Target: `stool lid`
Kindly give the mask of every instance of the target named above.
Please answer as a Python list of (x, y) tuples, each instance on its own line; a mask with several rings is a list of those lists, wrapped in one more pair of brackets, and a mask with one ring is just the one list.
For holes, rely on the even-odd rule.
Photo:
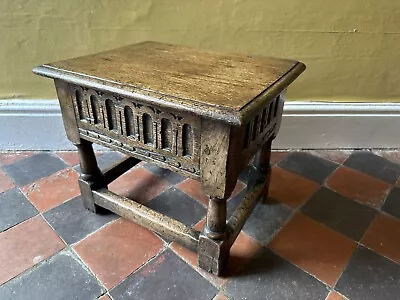
[(305, 68), (304, 64), (291, 60), (262, 57), (256, 57), (240, 54), (222, 53), (154, 42), (143, 42), (104, 52), (80, 57), (43, 65), (36, 68), (32, 71), (40, 75), (106, 91), (129, 97), (133, 97), (145, 102), (175, 109), (181, 109), (199, 115), (222, 120), (235, 124), (242, 124), (243, 114), (250, 109), (256, 109), (259, 101), (263, 103), (276, 96), (292, 82)]

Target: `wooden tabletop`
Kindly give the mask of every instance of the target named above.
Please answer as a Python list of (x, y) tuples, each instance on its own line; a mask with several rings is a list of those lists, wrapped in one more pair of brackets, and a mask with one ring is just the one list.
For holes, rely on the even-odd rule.
[[(133, 93), (150, 97), (154, 101), (160, 100), (182, 106), (211, 107), (222, 110), (239, 111), (259, 95), (284, 79), (287, 81), (279, 84), (284, 88), (289, 84), (304, 70), (304, 65), (296, 61), (264, 57), (254, 57), (241, 54), (228, 54), (154, 42), (143, 42), (100, 53), (43, 65), (34, 69), (35, 73), (49, 77), (62, 79), (84, 85), (102, 85), (106, 90), (112, 88), (114, 92)], [(296, 73), (295, 76), (287, 76), (292, 72)]]

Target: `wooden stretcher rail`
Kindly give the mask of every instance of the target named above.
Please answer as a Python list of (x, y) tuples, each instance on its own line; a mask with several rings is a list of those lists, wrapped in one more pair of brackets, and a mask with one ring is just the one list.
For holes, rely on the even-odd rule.
[(121, 160), (108, 167), (107, 169), (103, 170), (105, 184), (108, 184), (113, 181), (133, 167), (142, 161), (138, 159), (133, 157), (129, 157)]
[(258, 202), (263, 193), (262, 193), (265, 187), (265, 181), (261, 182), (258, 182), (253, 185), (247, 193), (241, 203), (232, 214), (227, 223), (228, 232), (227, 245), (230, 248), (236, 239), (245, 223), (247, 219), (250, 215)]
[(156, 232), (169, 239), (178, 241), (178, 242), (191, 249), (197, 251), (197, 249), (199, 238), (199, 232), (184, 224), (178, 221), (153, 210), (141, 204), (127, 198), (115, 194), (105, 188), (101, 188), (93, 191), (94, 200), (96, 204), (117, 214), (127, 219)]

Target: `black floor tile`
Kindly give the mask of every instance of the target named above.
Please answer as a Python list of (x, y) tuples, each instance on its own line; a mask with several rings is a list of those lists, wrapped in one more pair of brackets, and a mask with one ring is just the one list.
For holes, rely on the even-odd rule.
[(281, 161), (278, 165), (283, 168), (320, 184), (322, 184), (326, 179), (338, 166), (338, 164), (328, 160), (312, 155), (308, 153), (300, 152), (295, 152), (287, 157)]
[(359, 247), (353, 255), (343, 274), (336, 285), (335, 289), (350, 299), (375, 299), (399, 299), (400, 291), (400, 265), (397, 264), (387, 259), (364, 247)]
[(49, 223), (64, 240), (66, 243), (71, 244), (76, 243), (88, 235), (111, 221), (119, 217), (113, 213), (103, 214), (96, 214), (91, 212), (83, 207), (82, 201), (80, 195), (72, 200), (68, 201), (57, 207), (52, 209), (44, 214), (44, 216)]
[[(291, 212), (291, 210), (280, 203), (272, 199), (266, 199), (268, 200), (257, 204), (249, 218), (247, 220), (242, 230), (261, 243), (268, 243), (275, 233), (285, 223)], [(228, 202), (228, 216), (231, 216), (234, 210), (241, 202), (246, 191), (243, 191)]]
[(22, 186), (33, 182), (41, 178), (46, 177), (58, 171), (67, 167), (67, 165), (59, 158), (49, 153), (40, 153), (8, 165), (3, 166), (4, 171), (9, 175), (18, 186)]
[(135, 273), (130, 276), (110, 292), (111, 296), (116, 300), (133, 299), (138, 300), (169, 299), (187, 299), (196, 300), (211, 299), (217, 294), (218, 290), (169, 250), (159, 256)]
[(47, 299), (56, 300), (75, 299), (84, 300), (95, 299), (105, 292), (98, 283), (96, 279), (86, 270), (74, 255), (67, 251), (56, 254), (49, 260), (30, 270), (0, 287), (0, 299), (5, 300), (40, 300)]
[(356, 151), (345, 161), (344, 165), (362, 172), (389, 183), (395, 183), (397, 179), (400, 175), (400, 165), (399, 165), (384, 158), (376, 155), (368, 151)]
[(0, 193), (0, 232), (5, 230), (9, 228), (38, 214), (38, 211), (34, 207), (25, 197), (19, 190), (18, 188), (14, 188), (5, 192)]
[(264, 244), (269, 242), (273, 236), (282, 226), (286, 221), (291, 214), (291, 210), (280, 203), (272, 199), (268, 199), (267, 201), (258, 204), (254, 209), (251, 215), (247, 220), (243, 228), (244, 232), (248, 234), (257, 240)]
[(345, 235), (354, 240), (359, 241), (377, 213), (377, 211), (345, 197), (324, 187), (321, 187), (302, 208), (302, 212), (312, 218)]
[(155, 165), (150, 163), (147, 163), (143, 166), (150, 171), (155, 175), (167, 181), (171, 184), (173, 185), (177, 184), (186, 179), (187, 178), (175, 172), (171, 171), (167, 169), (161, 168)]
[(400, 188), (394, 187), (385, 201), (382, 210), (400, 219)]
[[(119, 161), (121, 161), (125, 156), (125, 155), (119, 152), (113, 151), (109, 152), (106, 152), (96, 157), (97, 162), (100, 169), (103, 170), (108, 167)], [(80, 165), (79, 164), (75, 166), (72, 168), (79, 173), (81, 173)]]
[(278, 299), (307, 299), (311, 300), (316, 299), (325, 299), (328, 293), (328, 291), (325, 285), (295, 266), (276, 255), (267, 249), (263, 248), (253, 259), (247, 267), (240, 273), (232, 278), (226, 288), (226, 294), (236, 300), (243, 299), (269, 299), (273, 300)]
[(113, 151), (111, 152), (106, 152), (97, 157), (97, 160), (99, 168), (102, 169), (106, 168), (117, 162), (121, 160), (125, 157), (125, 155), (119, 152)]
[(171, 187), (165, 191), (148, 202), (146, 204), (148, 207), (175, 219), (180, 221), (185, 224), (191, 226), (195, 225), (206, 213), (205, 208), (197, 201), (193, 199), (189, 196), (174, 187)]

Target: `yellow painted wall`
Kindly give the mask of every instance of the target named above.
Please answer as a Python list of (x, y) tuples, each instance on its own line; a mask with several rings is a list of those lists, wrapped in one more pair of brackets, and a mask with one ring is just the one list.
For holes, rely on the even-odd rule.
[(0, 8), (0, 98), (56, 98), (52, 82), (31, 74), (32, 67), (39, 64), (96, 52), (145, 40), (154, 40), (205, 48), (261, 55), (293, 58), (306, 62), (308, 69), (290, 89), (288, 98), (299, 100), (311, 100), (376, 102), (400, 101), (400, 0), (394, 0), (151, 0), (67, 0), (63, 1), (47, 0), (1, 0)]

